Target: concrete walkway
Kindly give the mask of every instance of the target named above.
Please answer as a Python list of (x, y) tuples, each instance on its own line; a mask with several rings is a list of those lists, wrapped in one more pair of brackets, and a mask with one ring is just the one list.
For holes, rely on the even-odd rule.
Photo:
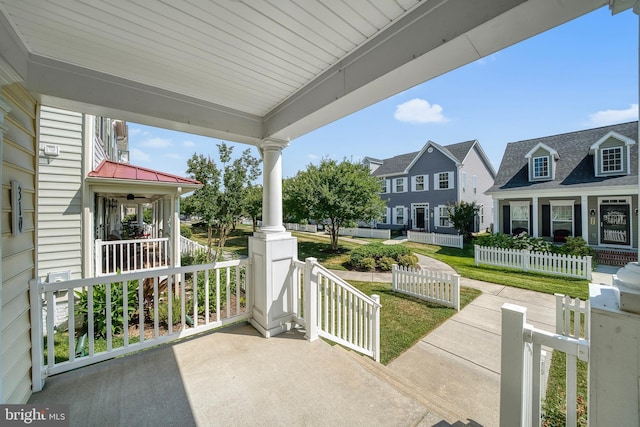
[[(415, 345), (387, 366), (391, 371), (424, 392), (425, 396), (435, 396), (442, 413), (464, 414), (465, 419), (453, 425), (499, 426), (500, 357), (501, 337), (501, 307), (505, 302), (527, 307), (527, 321), (537, 327), (551, 332), (555, 331), (555, 297), (552, 295), (462, 278), (462, 286), (480, 289), (483, 293), (466, 307), (422, 339)], [(348, 280), (391, 282), (391, 273), (366, 273), (335, 271), (335, 273)], [(434, 259), (417, 254), (422, 269), (455, 273), (451, 266)], [(592, 282), (610, 284), (612, 275), (618, 268), (603, 266), (593, 273)], [(451, 425), (444, 422), (437, 426)]]

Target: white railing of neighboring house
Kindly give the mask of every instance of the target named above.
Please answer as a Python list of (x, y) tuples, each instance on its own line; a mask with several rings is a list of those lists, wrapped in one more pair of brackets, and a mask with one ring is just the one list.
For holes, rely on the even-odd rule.
[(155, 238), (153, 239), (119, 240), (109, 241), (104, 241), (100, 239), (95, 241), (95, 275), (100, 276), (122, 272), (131, 272), (152, 270), (162, 268), (166, 268), (170, 264), (169, 249), (169, 238)]
[(407, 233), (407, 239), (410, 241), (419, 243), (458, 248), (463, 248), (463, 236), (461, 235), (419, 232), (408, 230)]
[(435, 272), (404, 267), (394, 264), (392, 270), (392, 287), (394, 291), (453, 308), (457, 311), (460, 311), (460, 276), (457, 274), (450, 274), (442, 272)]
[[(589, 362), (589, 341), (582, 338), (544, 331), (526, 323), (526, 308), (508, 303), (502, 305), (501, 369), (500, 382), (500, 425), (519, 426), (539, 426), (541, 422), (543, 398), (545, 383), (542, 345), (565, 353), (567, 361), (566, 413), (566, 426), (576, 426), (577, 409), (577, 359)], [(569, 318), (571, 307), (562, 305), (563, 315)]]
[(475, 265), (483, 264), (511, 268), (515, 268), (524, 271), (528, 271), (590, 280), (592, 272), (592, 257), (588, 256), (580, 257), (562, 254), (555, 254), (544, 252), (531, 252), (527, 250), (521, 250), (480, 246), (475, 245)]
[[(37, 279), (30, 281), (32, 350), (33, 368), (33, 392), (40, 391), (47, 376), (63, 372), (126, 354), (249, 318), (252, 296), (249, 259), (244, 259), (207, 264), (73, 280), (54, 283), (44, 283)], [(67, 305), (67, 333), (55, 327), (55, 306), (60, 299)], [(49, 308), (45, 318), (41, 315), (43, 303)], [(57, 360), (66, 349), (68, 354)]]
[(183, 236), (180, 236), (180, 255), (189, 255), (194, 256), (200, 253), (206, 253), (207, 249), (207, 246), (194, 241), (187, 238)]
[(292, 265), (293, 303), (297, 322), (305, 326), (306, 330), (306, 338), (311, 341), (322, 337), (368, 356), (379, 362), (380, 358), (380, 304), (378, 295), (368, 296), (318, 264), (316, 258), (307, 258), (304, 263), (295, 260)]
[(372, 238), (383, 239), (390, 240), (390, 229), (359, 228), (340, 228), (338, 232), (339, 236), (349, 236), (367, 238)]
[(288, 230), (299, 231), (315, 233), (319, 230), (317, 230), (317, 225), (313, 224), (306, 224), (288, 223), (284, 223), (283, 226)]

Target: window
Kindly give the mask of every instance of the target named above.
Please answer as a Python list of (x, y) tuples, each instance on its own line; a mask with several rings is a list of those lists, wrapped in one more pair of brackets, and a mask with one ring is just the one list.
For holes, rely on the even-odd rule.
[(424, 176), (422, 175), (420, 175), (415, 177), (415, 191), (424, 191), (425, 187), (424, 186)]
[(394, 192), (397, 193), (401, 193), (406, 191), (406, 179), (408, 178), (395, 178), (394, 181)]
[(434, 189), (440, 190), (445, 189), (454, 189), (453, 176), (453, 172), (442, 172), (434, 174)]
[(534, 169), (533, 176), (535, 178), (544, 178), (549, 177), (549, 156), (544, 156), (542, 157), (537, 157), (533, 158), (533, 165)]
[(428, 176), (426, 175), (416, 175), (411, 177), (411, 191), (426, 191), (429, 189), (428, 182)]
[(477, 192), (477, 176), (475, 175), (473, 175), (472, 179), (473, 193), (476, 194)]
[(388, 180), (383, 178), (380, 180), (381, 188), (381, 193), (388, 193)]
[(602, 173), (611, 172), (622, 172), (622, 147), (614, 147), (612, 148), (608, 148), (602, 149)]
[(479, 212), (479, 218), (481, 226), (483, 223), (484, 225), (484, 206), (482, 205), (480, 205)]
[(385, 224), (389, 224), (390, 223), (389, 218), (389, 213), (390, 209), (389, 208), (385, 208), (383, 213), (383, 217), (382, 218), (381, 223)]
[(449, 219), (449, 214), (447, 206), (443, 205), (439, 205), (441, 206), (438, 206), (438, 219), (439, 217), (438, 225), (441, 227), (450, 227), (453, 225), (452, 224)]
[(461, 181), (462, 179), (461, 187), (462, 185), (462, 191), (465, 192), (466, 190), (466, 172), (462, 172), (462, 176)]
[(551, 202), (551, 230), (554, 235), (557, 230), (566, 230), (573, 236), (573, 216), (574, 210), (573, 203), (569, 201), (564, 202), (560, 201), (555, 202)]
[(523, 231), (529, 233), (529, 202), (510, 202), (511, 220), (511, 234), (519, 234), (523, 232)]
[(397, 206), (395, 209), (395, 218), (396, 216), (395, 224), (399, 224), (403, 225), (405, 223), (404, 220), (404, 206)]

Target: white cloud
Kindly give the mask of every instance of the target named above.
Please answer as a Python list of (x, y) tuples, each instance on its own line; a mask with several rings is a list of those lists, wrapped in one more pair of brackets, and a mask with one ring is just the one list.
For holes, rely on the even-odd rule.
[(624, 122), (636, 120), (638, 119), (638, 104), (631, 104), (628, 109), (616, 110), (603, 110), (589, 115), (589, 124), (596, 126), (602, 126)]
[(485, 57), (478, 59), (476, 62), (481, 65), (484, 65), (497, 60), (499, 53), (500, 52), (495, 52), (497, 53), (494, 53)]
[(137, 148), (130, 148), (130, 161), (132, 164), (143, 163), (149, 162), (151, 159), (150, 155), (146, 152)]
[(306, 156), (311, 160), (314, 161), (319, 159), (322, 157), (316, 154), (310, 153)]
[(143, 131), (139, 128), (129, 125), (128, 130), (129, 137), (130, 136), (136, 136), (141, 134), (142, 132)]
[(183, 146), (188, 147), (194, 147), (195, 145), (196, 144), (192, 141), (190, 140), (186, 140), (184, 141), (183, 142)]
[(177, 160), (181, 160), (184, 158), (180, 155), (175, 153), (167, 153), (169, 154), (165, 154), (164, 157)]
[(171, 141), (170, 139), (155, 137), (154, 138), (150, 138), (145, 140), (140, 143), (140, 146), (154, 148), (166, 148), (170, 146), (171, 145)]
[(430, 104), (427, 100), (416, 98), (399, 105), (398, 105), (394, 114), (395, 119), (402, 122), (417, 123), (443, 123), (449, 120), (442, 114), (443, 108), (438, 104)]

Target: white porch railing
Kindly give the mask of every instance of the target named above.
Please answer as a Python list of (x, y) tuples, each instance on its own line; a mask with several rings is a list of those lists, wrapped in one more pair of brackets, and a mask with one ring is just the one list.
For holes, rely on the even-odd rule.
[(460, 308), (460, 277), (457, 273), (452, 275), (445, 273), (428, 271), (399, 266), (395, 263), (392, 268), (392, 286), (394, 291), (453, 308), (458, 312)]
[(316, 258), (307, 258), (304, 263), (295, 260), (292, 265), (293, 295), (293, 305), (297, 321), (306, 327), (306, 338), (310, 341), (322, 337), (369, 356), (379, 362), (380, 358), (380, 304), (378, 295), (367, 296), (360, 291), (317, 263)]
[(355, 237), (372, 238), (383, 239), (390, 240), (390, 229), (360, 228), (339, 228), (339, 236), (351, 236)]
[(475, 252), (475, 265), (483, 264), (517, 269), (547, 274), (579, 278), (590, 280), (592, 272), (592, 256), (579, 257), (562, 254), (553, 254), (544, 252), (531, 252), (527, 250), (521, 250), (480, 246), (476, 245), (474, 250)]
[(194, 241), (187, 238), (183, 236), (180, 236), (180, 254), (183, 255), (187, 254), (193, 256), (197, 255), (199, 253), (206, 253), (207, 249), (207, 246)]
[[(41, 390), (47, 376), (63, 372), (126, 354), (249, 318), (252, 296), (249, 259), (215, 263), (66, 281), (55, 283), (43, 283), (36, 279), (30, 282), (32, 335), (33, 392)], [(67, 304), (68, 329), (54, 328), (57, 303)], [(47, 305), (46, 318), (41, 315), (44, 301)]]
[(118, 272), (130, 272), (145, 271), (168, 267), (170, 265), (169, 248), (169, 238), (156, 238), (154, 239), (120, 240), (110, 241), (104, 241), (100, 239), (95, 241), (95, 275), (100, 276), (114, 274)]
[[(500, 415), (500, 426), (541, 426), (542, 412), (542, 396), (544, 392), (542, 346), (546, 346), (565, 353), (567, 362), (566, 415), (566, 426), (576, 426), (577, 384), (577, 371), (575, 367), (578, 359), (589, 362), (589, 342), (582, 338), (575, 338), (538, 329), (526, 323), (526, 308), (506, 303), (502, 307)], [(563, 305), (563, 317), (570, 317), (569, 306)]]
[(317, 232), (317, 225), (313, 224), (306, 224), (288, 223), (284, 223), (283, 226), (288, 230), (299, 231), (315, 233)]
[(407, 235), (408, 240), (411, 241), (425, 244), (429, 244), (448, 247), (463, 248), (463, 236), (461, 235), (419, 232), (408, 230)]

